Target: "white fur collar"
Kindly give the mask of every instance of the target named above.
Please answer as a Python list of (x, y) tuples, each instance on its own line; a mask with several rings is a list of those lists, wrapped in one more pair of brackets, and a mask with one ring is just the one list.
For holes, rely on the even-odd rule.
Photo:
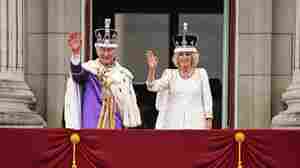
[[(91, 60), (82, 64), (82, 67), (86, 70), (90, 72), (95, 75), (96, 75), (98, 70), (100, 69), (100, 71), (104, 70), (104, 65), (99, 62), (99, 59), (95, 59), (97, 60)], [(121, 71), (119, 72), (126, 74), (126, 76), (127, 76), (131, 79), (135, 78), (134, 77), (132, 73), (127, 69), (122, 66), (117, 62), (115, 62), (115, 66), (114, 64), (113, 69), (117, 69), (117, 71)]]

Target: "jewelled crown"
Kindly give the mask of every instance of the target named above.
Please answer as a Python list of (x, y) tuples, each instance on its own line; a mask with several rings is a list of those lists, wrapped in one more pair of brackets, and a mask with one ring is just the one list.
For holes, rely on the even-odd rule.
[(175, 54), (177, 52), (197, 52), (196, 46), (197, 47), (198, 36), (195, 34), (189, 33), (188, 30), (188, 25), (185, 21), (183, 24), (183, 30), (182, 34), (179, 34), (174, 37), (175, 48), (174, 50)]
[(105, 21), (105, 26), (104, 28), (96, 29), (94, 32), (97, 40), (95, 44), (95, 47), (113, 48), (117, 48), (118, 46), (117, 42), (118, 40), (118, 34), (116, 30), (110, 28), (111, 20), (112, 19), (106, 18)]

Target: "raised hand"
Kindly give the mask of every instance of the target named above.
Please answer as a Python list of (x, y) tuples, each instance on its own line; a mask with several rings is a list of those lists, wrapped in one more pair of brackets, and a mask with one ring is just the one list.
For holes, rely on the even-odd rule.
[(155, 69), (157, 66), (158, 62), (158, 58), (154, 52), (153, 50), (147, 50), (146, 52), (147, 62), (149, 69)]
[(68, 45), (72, 51), (73, 55), (76, 56), (80, 55), (81, 43), (81, 32), (70, 32), (68, 35)]

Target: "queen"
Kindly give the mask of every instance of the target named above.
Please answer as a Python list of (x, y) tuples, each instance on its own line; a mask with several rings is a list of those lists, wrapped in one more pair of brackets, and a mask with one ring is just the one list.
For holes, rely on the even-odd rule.
[(209, 78), (207, 72), (204, 68), (198, 67), (200, 55), (197, 45), (198, 36), (188, 32), (188, 24), (184, 22), (183, 29), (183, 33), (174, 37), (175, 46), (174, 53), (172, 60), (177, 68), (175, 69), (165, 69), (160, 78), (156, 79), (156, 70), (158, 63), (158, 58), (154, 51), (150, 50), (146, 51), (148, 71), (146, 83), (148, 91), (157, 92), (156, 103), (156, 107), (159, 112), (156, 124), (156, 129), (205, 129), (212, 128), (212, 121), (213, 117), (212, 108), (212, 100), (211, 89), (209, 83)]

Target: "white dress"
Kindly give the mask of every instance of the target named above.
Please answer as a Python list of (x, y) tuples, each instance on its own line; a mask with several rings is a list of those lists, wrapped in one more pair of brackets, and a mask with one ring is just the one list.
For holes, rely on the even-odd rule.
[(197, 68), (191, 78), (187, 79), (183, 79), (179, 74), (179, 71), (176, 69), (166, 69), (163, 73), (161, 78), (150, 82), (148, 81), (146, 82), (148, 90), (158, 92), (156, 102), (156, 107), (159, 112), (158, 117), (156, 123), (156, 129), (206, 129), (206, 118), (212, 118), (212, 99), (207, 72), (204, 68)]

